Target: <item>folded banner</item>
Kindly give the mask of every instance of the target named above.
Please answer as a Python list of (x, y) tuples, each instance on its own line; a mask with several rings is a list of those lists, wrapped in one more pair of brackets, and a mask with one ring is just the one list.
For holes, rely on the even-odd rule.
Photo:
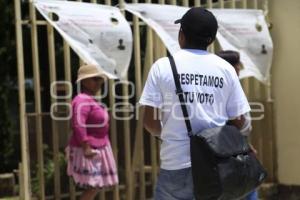
[(35, 0), (34, 5), (42, 15), (62, 36), (83, 61), (90, 64), (94, 64), (103, 69), (109, 78), (117, 78), (121, 79), (126, 75), (132, 55), (132, 35), (130, 26), (118, 8), (103, 5), (87, 3), (53, 0)]
[[(269, 79), (270, 69), (272, 61), (273, 45), (267, 25), (262, 10), (234, 9), (211, 9), (218, 21), (219, 27), (217, 35), (217, 39), (220, 45), (223, 50), (235, 50), (241, 53), (241, 61), (244, 67), (240, 73), (240, 78), (244, 78), (252, 76), (264, 83), (267, 84)], [(180, 18), (190, 8), (171, 5), (147, 4), (126, 4), (125, 9), (143, 20), (157, 33), (164, 43), (171, 54), (173, 54), (180, 49), (177, 39), (180, 25), (174, 24), (175, 20)]]

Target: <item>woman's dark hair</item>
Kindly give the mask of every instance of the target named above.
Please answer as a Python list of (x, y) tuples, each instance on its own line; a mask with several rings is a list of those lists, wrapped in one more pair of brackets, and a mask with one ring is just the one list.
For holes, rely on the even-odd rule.
[(234, 66), (240, 63), (240, 56), (238, 52), (230, 50), (226, 50), (224, 51), (220, 51), (217, 53), (215, 54), (222, 58), (228, 62), (232, 65)]

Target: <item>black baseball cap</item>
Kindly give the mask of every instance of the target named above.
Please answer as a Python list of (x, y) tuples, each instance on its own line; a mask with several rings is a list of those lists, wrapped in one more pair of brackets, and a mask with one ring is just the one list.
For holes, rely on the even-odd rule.
[(192, 37), (196, 39), (215, 39), (216, 33), (218, 28), (218, 24), (216, 19), (214, 15), (211, 12), (204, 8), (198, 7), (192, 7), (183, 15), (181, 19), (176, 20), (175, 23), (176, 24), (180, 23), (183, 33), (189, 37)]

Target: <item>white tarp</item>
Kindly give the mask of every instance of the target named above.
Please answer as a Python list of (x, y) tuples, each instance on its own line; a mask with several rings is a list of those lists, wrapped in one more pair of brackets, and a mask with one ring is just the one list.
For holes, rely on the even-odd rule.
[[(132, 35), (130, 26), (118, 8), (96, 4), (65, 1), (46, 0), (35, 0), (34, 4), (38, 10), (46, 19), (62, 36), (83, 61), (90, 64), (94, 64), (102, 68), (110, 78), (118, 78), (122, 79), (127, 72), (131, 58), (132, 52)], [(50, 17), (52, 14), (52, 20)]]
[[(272, 60), (273, 46), (272, 42), (262, 10), (232, 9), (211, 9), (218, 21), (219, 27), (217, 35), (217, 39), (223, 50), (235, 50), (240, 52), (241, 58), (244, 68), (240, 74), (240, 78), (252, 76), (264, 83), (268, 82), (270, 69)], [(175, 20), (180, 18), (190, 8), (170, 5), (148, 4), (126, 4), (125, 9), (130, 12), (139, 17), (155, 30), (155, 32), (159, 35), (171, 54), (172, 54), (179, 50), (179, 45), (177, 41), (178, 36), (178, 32), (180, 25), (174, 24)]]

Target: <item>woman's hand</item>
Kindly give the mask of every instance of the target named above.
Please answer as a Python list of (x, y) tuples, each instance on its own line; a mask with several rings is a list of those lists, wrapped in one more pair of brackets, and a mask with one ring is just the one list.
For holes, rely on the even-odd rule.
[(257, 151), (253, 146), (252, 144), (249, 144), (251, 151), (256, 155), (257, 155)]
[(82, 145), (84, 153), (84, 156), (89, 159), (92, 159), (97, 153), (94, 151), (93, 150), (88, 143), (83, 143)]

